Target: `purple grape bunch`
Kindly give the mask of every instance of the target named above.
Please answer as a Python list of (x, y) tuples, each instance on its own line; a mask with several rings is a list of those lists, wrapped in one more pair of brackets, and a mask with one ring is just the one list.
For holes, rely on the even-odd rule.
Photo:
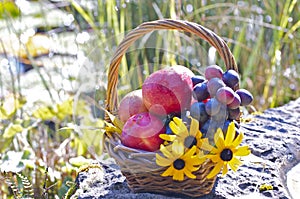
[[(244, 89), (238, 89), (240, 78), (238, 73), (234, 70), (230, 69), (224, 72), (223, 72), (222, 68), (216, 65), (210, 65), (205, 70), (204, 77), (199, 75), (192, 77), (193, 87), (193, 97), (196, 102), (191, 105), (190, 114), (191, 116), (199, 121), (200, 125), (200, 129), (206, 136), (213, 135), (215, 131), (220, 126), (225, 133), (229, 123), (238, 119), (241, 111), (240, 107), (249, 105), (253, 100), (253, 96), (248, 90)], [(236, 125), (236, 131), (238, 134), (238, 125)]]

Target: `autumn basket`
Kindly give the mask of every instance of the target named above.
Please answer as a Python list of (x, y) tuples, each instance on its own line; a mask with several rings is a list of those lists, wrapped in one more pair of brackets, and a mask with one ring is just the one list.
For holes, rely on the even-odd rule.
[[(185, 195), (191, 197), (197, 197), (210, 193), (216, 180), (216, 176), (208, 179), (207, 176), (217, 164), (208, 159), (199, 165), (198, 169), (193, 172), (195, 179), (185, 178), (181, 181), (177, 181), (171, 178), (160, 175), (167, 169), (156, 164), (156, 152), (149, 152), (124, 146), (120, 140), (120, 132), (106, 132), (104, 142), (105, 148), (109, 155), (114, 158), (120, 167), (123, 174), (126, 178), (129, 186), (134, 192), (152, 192), (166, 194), (170, 193), (174, 194)], [(108, 80), (106, 106), (107, 113), (111, 113), (111, 117), (107, 117), (107, 123), (112, 123), (112, 115), (117, 117), (118, 109), (117, 93), (118, 75), (119, 66), (122, 59), (127, 50), (137, 39), (150, 32), (156, 30), (176, 30), (183, 31), (194, 34), (205, 40), (216, 49), (223, 60), (227, 69), (237, 70), (236, 62), (230, 50), (224, 40), (210, 30), (198, 24), (192, 22), (168, 19), (145, 22), (130, 32), (126, 36), (117, 48), (111, 61), (108, 76)]]

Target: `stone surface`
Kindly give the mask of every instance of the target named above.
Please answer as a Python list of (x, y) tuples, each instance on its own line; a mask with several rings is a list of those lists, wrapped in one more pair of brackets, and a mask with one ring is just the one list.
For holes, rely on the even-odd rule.
[(287, 186), (289, 190), (292, 197), (295, 198), (300, 196), (300, 164), (298, 164), (298, 165), (292, 168), (287, 174)]
[[(240, 130), (246, 134), (243, 143), (250, 146), (252, 154), (243, 158), (243, 165), (235, 172), (229, 170), (228, 174), (223, 177), (219, 176), (211, 193), (200, 198), (216, 199), (231, 198), (270, 198), (289, 199), (299, 195), (299, 188), (300, 166), (294, 167), (300, 162), (300, 97), (299, 99), (279, 108), (269, 109), (260, 114), (248, 116), (249, 122), (242, 123)], [(132, 199), (137, 198), (150, 199), (165, 199), (178, 198), (178, 196), (170, 196), (148, 193), (133, 193), (128, 187), (125, 180), (117, 166), (112, 163), (103, 163), (98, 163), (103, 167), (103, 171), (98, 168), (98, 173), (92, 169), (85, 172), (81, 172), (78, 176), (78, 180), (79, 188), (73, 198), (87, 199), (94, 198), (119, 198)]]

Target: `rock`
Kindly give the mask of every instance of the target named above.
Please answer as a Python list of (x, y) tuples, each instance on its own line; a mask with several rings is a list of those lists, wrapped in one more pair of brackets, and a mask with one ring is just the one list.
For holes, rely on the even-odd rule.
[(300, 178), (299, 180), (300, 172), (300, 164), (298, 164), (298, 165), (292, 168), (287, 174), (287, 186), (292, 197), (295, 198), (300, 196)]
[[(211, 193), (200, 198), (214, 199), (235, 198), (270, 198), (289, 199), (299, 195), (299, 188), (300, 166), (295, 167), (300, 161), (300, 97), (298, 100), (291, 102), (284, 106), (272, 109), (269, 109), (260, 114), (246, 116), (250, 121), (242, 124), (240, 129), (245, 135), (243, 143), (250, 146), (252, 154), (243, 158), (243, 164), (236, 173), (230, 170), (223, 178), (220, 174)], [(97, 163), (103, 168), (98, 172), (91, 170), (79, 173), (77, 180), (79, 187), (75, 194), (80, 199), (100, 198), (133, 199), (137, 198), (150, 199), (165, 199), (178, 198), (178, 196), (168, 196), (150, 193), (133, 193), (128, 187), (124, 177), (116, 165), (111, 162), (110, 164), (101, 162)]]

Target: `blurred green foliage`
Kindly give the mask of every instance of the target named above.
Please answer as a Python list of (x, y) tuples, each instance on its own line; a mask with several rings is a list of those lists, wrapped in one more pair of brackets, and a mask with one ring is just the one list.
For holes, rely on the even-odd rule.
[[(213, 0), (200, 1), (196, 0), (179, 1), (175, 0), (158, 0), (148, 1), (142, 0), (54, 1), (40, 0), (36, 1), (2, 1), (0, 5), (1, 31), (14, 36), (23, 50), (9, 51), (11, 44), (2, 38), (0, 40), (0, 53), (9, 60), (10, 53), (25, 63), (29, 63), (32, 70), (36, 71), (48, 96), (50, 103), (37, 100), (28, 102), (28, 96), (21, 83), (26, 75), (14, 74), (12, 65), (8, 66), (9, 75), (0, 73), (0, 178), (12, 180), (25, 176), (32, 182), (35, 197), (61, 198), (67, 192), (67, 180), (74, 180), (77, 168), (99, 157), (102, 152), (102, 139), (104, 123), (101, 109), (104, 105), (106, 78), (109, 62), (116, 47), (128, 32), (143, 22), (166, 18), (186, 20), (200, 24), (212, 30), (224, 39), (228, 44), (237, 62), (241, 76), (240, 86), (249, 90), (255, 96), (253, 105), (258, 111), (282, 105), (300, 96), (300, 30), (300, 6), (297, 0), (276, 1), (260, 0), (237, 1)], [(201, 73), (206, 65), (216, 63), (224, 68), (223, 62), (217, 54), (216, 59), (208, 52), (214, 52), (209, 44), (192, 35), (175, 31), (158, 31), (137, 41), (127, 52), (120, 66), (118, 93), (121, 98), (129, 91), (140, 87), (144, 79), (158, 68), (177, 63), (189, 67), (196, 73)], [(51, 62), (57, 61), (53, 55), (58, 52), (44, 51), (39, 55), (41, 47), (34, 48), (34, 42), (28, 46), (23, 37), (27, 34), (31, 34), (33, 28), (33, 34), (43, 33), (51, 38), (51, 42), (58, 40), (68, 49), (68, 45), (75, 44), (79, 59), (83, 52), (89, 62), (84, 62), (83, 68), (88, 68), (88, 63), (92, 62), (92, 67), (102, 71), (103, 76), (97, 76), (91, 92), (87, 88), (70, 90), (64, 87), (57, 89), (48, 69), (40, 67), (38, 60), (39, 56), (47, 55)], [(75, 75), (61, 78), (72, 83), (84, 74), (90, 79), (95, 72), (85, 74), (84, 70)], [(0, 195), (10, 198), (15, 197), (5, 184), (0, 184)], [(64, 69), (64, 58), (61, 56), (59, 64), (54, 64), (57, 68), (51, 69), (61, 74)], [(63, 23), (56, 18), (59, 14), (47, 15), (49, 10), (66, 14)], [(57, 39), (71, 31), (75, 39), (71, 40)], [(83, 78), (78, 84), (79, 88), (89, 81)], [(79, 36), (88, 36), (85, 42), (79, 42)], [(55, 99), (62, 91), (67, 97)], [(34, 11), (22, 8), (31, 5)], [(15, 183), (19, 188), (22, 192), (22, 183)], [(4, 80), (7, 76), (10, 80), (8, 85)], [(11, 174), (3, 178), (5, 172)], [(42, 36), (37, 40), (42, 42)], [(4, 67), (3, 60), (0, 67)], [(76, 70), (75, 65), (71, 70)], [(95, 91), (96, 84), (99, 84)]]

